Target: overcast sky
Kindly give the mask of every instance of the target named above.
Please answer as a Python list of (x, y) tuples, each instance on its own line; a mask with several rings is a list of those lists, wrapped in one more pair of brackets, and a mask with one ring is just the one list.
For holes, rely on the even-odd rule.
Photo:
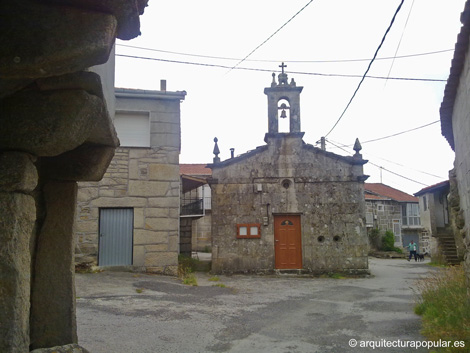
[[(141, 36), (131, 41), (118, 41), (116, 48), (116, 87), (159, 90), (161, 79), (167, 79), (167, 89), (171, 91), (187, 91), (187, 96), (181, 107), (182, 148), (180, 158), (181, 163), (212, 163), (213, 138), (218, 137), (222, 160), (229, 158), (233, 146), (236, 156), (264, 144), (264, 135), (267, 131), (267, 98), (262, 91), (272, 83), (272, 72), (279, 73), (281, 60), (287, 64), (286, 73), (304, 88), (301, 94), (301, 130), (305, 132), (304, 141), (313, 145), (329, 132), (344, 110), (382, 39), (401, 0), (314, 0), (270, 39), (233, 70), (214, 66), (193, 65), (194, 63), (232, 67), (267, 39), (309, 2), (309, 0), (243, 0), (235, 1), (213, 0), (183, 0), (163, 1), (151, 0), (141, 19)], [(328, 136), (327, 150), (343, 155), (353, 152), (351, 145), (340, 150), (333, 144), (352, 145), (358, 137), (363, 144), (362, 156), (370, 161), (364, 168), (371, 182), (381, 182), (409, 193), (414, 193), (426, 186), (445, 180), (453, 164), (454, 154), (440, 132), (440, 122), (418, 130), (375, 142), (365, 142), (439, 121), (439, 107), (442, 100), (445, 82), (397, 80), (391, 78), (447, 79), (457, 35), (461, 25), (459, 20), (465, 0), (406, 0), (367, 76), (391, 77), (387, 79), (366, 78), (343, 118)], [(359, 77), (320, 76), (316, 74), (355, 75)], [(385, 170), (380, 173), (378, 166), (415, 181), (404, 179)], [(118, 56), (125, 55), (157, 59), (151, 60)], [(238, 68), (251, 68), (257, 70), (242, 70)], [(126, 46), (154, 49), (145, 50)]]

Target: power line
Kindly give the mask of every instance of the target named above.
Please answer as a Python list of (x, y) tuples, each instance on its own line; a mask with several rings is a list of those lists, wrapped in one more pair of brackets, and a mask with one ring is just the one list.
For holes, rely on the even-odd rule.
[(430, 176), (434, 177), (440, 180), (445, 180), (446, 178), (423, 171), (417, 169), (411, 168), (399, 163), (383, 158), (372, 154), (368, 152), (364, 153), (367, 155), (370, 155), (376, 158), (380, 159), (389, 163), (394, 164), (401, 167), (412, 170), (416, 172), (424, 174)]
[[(370, 164), (388, 172), (402, 178), (413, 182), (427, 187), (428, 185), (415, 180), (402, 175), (385, 168), (374, 163), (369, 160), (368, 163), (370, 163)], [(351, 155), (351, 153), (343, 148), (335, 144), (330, 140), (326, 140), (330, 143), (336, 147), (344, 151), (350, 155)]]
[(244, 61), (268, 41), (275, 35), (292, 20), (299, 14), (309, 5), (314, 1), (312, 0), (311, 0), (303, 7), (293, 16), (278, 29), (272, 34), (264, 41), (254, 49), (234, 66), (229, 70), (229, 72), (235, 68)]
[[(387, 162), (401, 167), (430, 176), (437, 178), (441, 180), (445, 180), (447, 178), (433, 174), (423, 171), (409, 167), (404, 165), (379, 156), (373, 154), (369, 152), (365, 152), (366, 155), (374, 156), (373, 157)], [(337, 145), (341, 145), (341, 147), (335, 145), (336, 148), (346, 147), (350, 147), (353, 145), (344, 145), (338, 142), (330, 140), (326, 140), (329, 142), (333, 144), (333, 142), (337, 144)], [(345, 150), (343, 149), (343, 151), (347, 151)]]
[[(417, 172), (430, 176), (437, 178), (441, 180), (445, 180), (447, 178), (433, 174), (423, 171), (409, 167), (404, 165), (384, 158), (373, 154), (369, 152), (367, 152), (364, 154), (369, 155), (392, 164), (411, 170)], [(327, 141), (335, 146), (332, 148), (351, 147), (354, 145), (345, 145), (336, 141), (333, 141), (329, 139)], [(342, 150), (347, 152), (344, 148)], [(361, 142), (362, 146), (363, 142)]]
[[(404, 34), (406, 30), (407, 25), (414, 5), (414, 0), (413, 0), (407, 17), (404, 27), (402, 31), (401, 36), (399, 41), (395, 52), (394, 57), (396, 57), (400, 47)], [(387, 76), (390, 76), (395, 60), (396, 59), (393, 59)]]
[[(115, 54), (116, 56), (121, 57), (136, 59), (148, 60), (164, 62), (170, 63), (191, 65), (227, 69), (232, 69), (232, 67), (225, 65), (216, 64), (202, 63), (187, 61), (174, 60), (157, 58), (137, 56), (133, 55)], [(364, 77), (361, 75), (350, 74), (318, 73), (311, 72), (289, 71), (285, 71), (291, 74), (308, 75), (328, 77), (334, 77), (355, 78)], [(446, 82), (448, 81), (443, 79), (421, 78), (397, 77), (373, 76), (367, 76), (368, 78), (375, 79), (388, 79), (393, 80), (412, 81), (435, 82)], [(234, 67), (235, 70), (257, 71), (264, 72), (271, 72), (274, 70), (268, 69), (255, 68), (243, 67)]]
[[(410, 132), (418, 130), (440, 122), (440, 120), (436, 120), (436, 121), (430, 123), (414, 128), (403, 131), (386, 136), (362, 142), (360, 143), (362, 144), (379, 141), (400, 135)], [(354, 145), (350, 145), (348, 147), (352, 146)]]
[[(117, 46), (142, 50), (171, 54), (212, 59), (234, 61), (240, 61), (240, 58), (236, 58), (206, 55), (187, 53), (172, 51), (137, 46), (120, 44), (116, 44)], [(338, 63), (359, 62), (370, 61), (370, 58), (365, 58), (361, 59), (350, 59), (328, 60), (285, 60), (283, 62), (294, 63)], [(446, 49), (442, 50), (427, 52), (404, 55), (389, 57), (380, 57), (375, 59), (376, 61), (381, 60), (387, 60), (409, 58), (421, 56), (431, 55), (454, 51), (454, 49)], [(260, 62), (277, 63), (284, 60), (253, 59), (245, 59), (245, 61), (254, 62)]]
[(340, 121), (348, 109), (360, 88), (376, 57), (385, 40), (385, 39), (391, 28), (394, 22), (396, 17), (402, 6), (405, 0), (401, 0), (401, 1), (392, 19), (390, 24), (385, 33), (372, 59), (369, 64), (367, 69), (352, 96), (344, 110), (336, 122), (330, 130), (325, 136), (326, 137), (331, 133)]

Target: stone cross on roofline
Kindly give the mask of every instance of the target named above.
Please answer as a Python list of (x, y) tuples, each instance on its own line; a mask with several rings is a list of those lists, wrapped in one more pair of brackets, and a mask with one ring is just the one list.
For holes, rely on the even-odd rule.
[(287, 85), (288, 83), (288, 77), (286, 73), (284, 72), (284, 68), (288, 66), (284, 64), (284, 62), (283, 61), (281, 65), (278, 66), (281, 68), (282, 72), (278, 75), (279, 85)]

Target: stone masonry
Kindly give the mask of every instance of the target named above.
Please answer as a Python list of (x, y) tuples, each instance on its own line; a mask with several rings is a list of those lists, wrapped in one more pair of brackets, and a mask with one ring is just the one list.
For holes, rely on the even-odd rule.
[(118, 140), (105, 104), (99, 75), (87, 71), (89, 67), (106, 63), (116, 38), (130, 39), (140, 35), (139, 17), (146, 6), (147, 0), (90, 1), (86, 0), (0, 1), (0, 166), (0, 353), (22, 353), (37, 349), (70, 345), (85, 352), (77, 344), (73, 252), (73, 228), (77, 196), (77, 181), (101, 180), (118, 144)]
[[(353, 157), (341, 156), (307, 144), (302, 140), (303, 134), (300, 130), (300, 112), (299, 97), (302, 87), (297, 87), (293, 79), (289, 84), (286, 73), (281, 72), (278, 84), (274, 78), (270, 88), (265, 89), (268, 99), (268, 133), (264, 136), (267, 144), (239, 156), (223, 161), (218, 158), (218, 147), (214, 148), (214, 163), (208, 166), (213, 169), (210, 184), (212, 191), (212, 267), (214, 273), (229, 272), (271, 272), (277, 269), (290, 269), (318, 274), (338, 272), (352, 274), (368, 274), (368, 243), (365, 220), (364, 181), (368, 177), (363, 174), (363, 166), (366, 162), (359, 153), (361, 147), (357, 140), (355, 147), (356, 153)], [(287, 100), (290, 117), (290, 133), (278, 133), (278, 111), (284, 108), (278, 105), (281, 99)], [(241, 237), (237, 229), (243, 224), (254, 225), (256, 237)], [(286, 260), (294, 251), (300, 255), (301, 260)], [(277, 224), (286, 227), (285, 233), (276, 233)], [(295, 240), (291, 235), (300, 233), (300, 240)], [(297, 226), (289, 219), (300, 220)]]
[(456, 229), (455, 235), (456, 244), (463, 243), (465, 250), (465, 258), (464, 262), (467, 280), (468, 292), (470, 297), (470, 175), (470, 106), (469, 102), (470, 82), (470, 63), (468, 59), (470, 54), (470, 1), (466, 1), (460, 20), (462, 24), (461, 30), (458, 35), (449, 75), (445, 89), (443, 101), (440, 108), (441, 128), (443, 134), (455, 152), (454, 169), (450, 174), (456, 174), (450, 177), (451, 184), (456, 181), (456, 187), (451, 187), (451, 200), (450, 205), (453, 209), (451, 217), (455, 217)]
[(179, 167), (180, 133), (180, 100), (184, 99), (186, 92), (164, 92), (160, 91), (120, 90), (116, 89), (116, 109), (126, 111), (150, 111), (150, 135), (151, 147), (147, 148), (119, 147), (102, 180), (98, 182), (79, 183), (77, 218), (75, 231), (76, 241), (76, 263), (98, 265), (99, 237), (99, 208), (133, 208), (134, 217), (133, 232), (133, 260), (132, 265), (135, 270), (175, 275), (177, 270), (180, 192)]

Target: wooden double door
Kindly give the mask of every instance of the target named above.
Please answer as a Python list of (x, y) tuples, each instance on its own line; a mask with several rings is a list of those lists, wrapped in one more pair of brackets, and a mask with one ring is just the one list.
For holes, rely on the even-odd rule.
[(274, 229), (275, 251), (275, 269), (302, 269), (302, 258), (301, 235), (301, 230), (300, 215), (274, 215)]

